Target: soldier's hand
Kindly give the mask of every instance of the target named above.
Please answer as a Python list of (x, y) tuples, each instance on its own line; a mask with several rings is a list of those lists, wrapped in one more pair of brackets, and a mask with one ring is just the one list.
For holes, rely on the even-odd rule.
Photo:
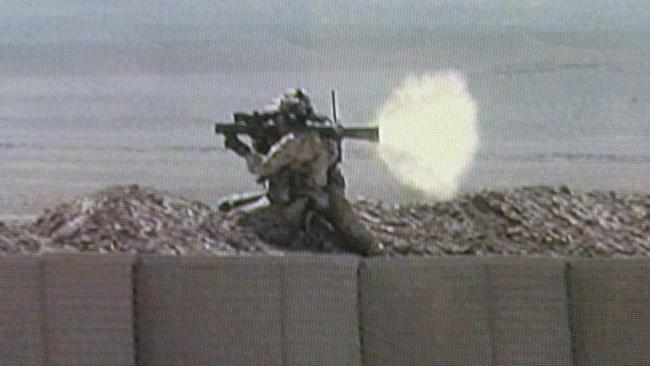
[(239, 139), (236, 134), (229, 134), (225, 136), (225, 147), (233, 151), (241, 156), (245, 156), (251, 152), (250, 148)]

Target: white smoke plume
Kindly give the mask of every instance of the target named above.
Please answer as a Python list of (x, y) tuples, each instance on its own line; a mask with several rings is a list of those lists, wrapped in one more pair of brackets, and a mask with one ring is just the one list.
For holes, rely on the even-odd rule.
[(460, 178), (472, 162), (478, 141), (476, 103), (468, 91), (463, 75), (455, 71), (446, 71), (416, 77), (412, 76), (405, 79), (395, 90), (378, 111), (376, 121), (380, 131), (379, 154), (395, 176), (406, 185), (439, 199), (451, 198), (457, 191)]

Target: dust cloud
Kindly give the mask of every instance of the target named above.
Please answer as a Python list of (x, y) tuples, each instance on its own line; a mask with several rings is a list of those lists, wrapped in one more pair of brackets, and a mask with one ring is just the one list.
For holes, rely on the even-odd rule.
[(478, 142), (476, 102), (468, 92), (464, 76), (455, 70), (407, 77), (392, 93), (378, 111), (375, 123), (379, 126), (380, 142), (377, 152), (393, 174), (407, 186), (423, 192), (436, 199), (447, 199), (454, 196), (458, 188), (461, 176), (471, 164)]

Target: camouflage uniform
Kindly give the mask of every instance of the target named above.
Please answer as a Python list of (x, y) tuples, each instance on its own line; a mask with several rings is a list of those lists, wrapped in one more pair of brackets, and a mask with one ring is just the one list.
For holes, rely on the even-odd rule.
[[(264, 155), (248, 150), (241, 155), (246, 159), (249, 170), (258, 177), (258, 181), (267, 181), (268, 187), (267, 198), (276, 207), (286, 223), (295, 228), (304, 227), (306, 212), (311, 201), (314, 205), (313, 209), (325, 216), (343, 238), (347, 249), (364, 254), (373, 252), (376, 244), (372, 235), (357, 217), (345, 196), (345, 182), (338, 166), (340, 159), (340, 150), (338, 141), (321, 137), (318, 133), (293, 128), (273, 145), (268, 154)], [(301, 92), (297, 95), (291, 94), (280, 101), (278, 109), (278, 118), (286, 118), (291, 126), (303, 126), (306, 120), (317, 121), (323, 118), (315, 115), (306, 95)]]

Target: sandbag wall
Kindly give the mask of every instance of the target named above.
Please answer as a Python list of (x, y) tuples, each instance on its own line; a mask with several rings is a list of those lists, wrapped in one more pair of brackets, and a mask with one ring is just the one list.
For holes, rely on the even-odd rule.
[(0, 260), (0, 365), (417, 365), (650, 365), (650, 261), (639, 259), (591, 259), (569, 260), (513, 257), (393, 258), (361, 259), (351, 256), (291, 255), (284, 257), (183, 257), (96, 255), (46, 255), (35, 257), (5, 257)]

